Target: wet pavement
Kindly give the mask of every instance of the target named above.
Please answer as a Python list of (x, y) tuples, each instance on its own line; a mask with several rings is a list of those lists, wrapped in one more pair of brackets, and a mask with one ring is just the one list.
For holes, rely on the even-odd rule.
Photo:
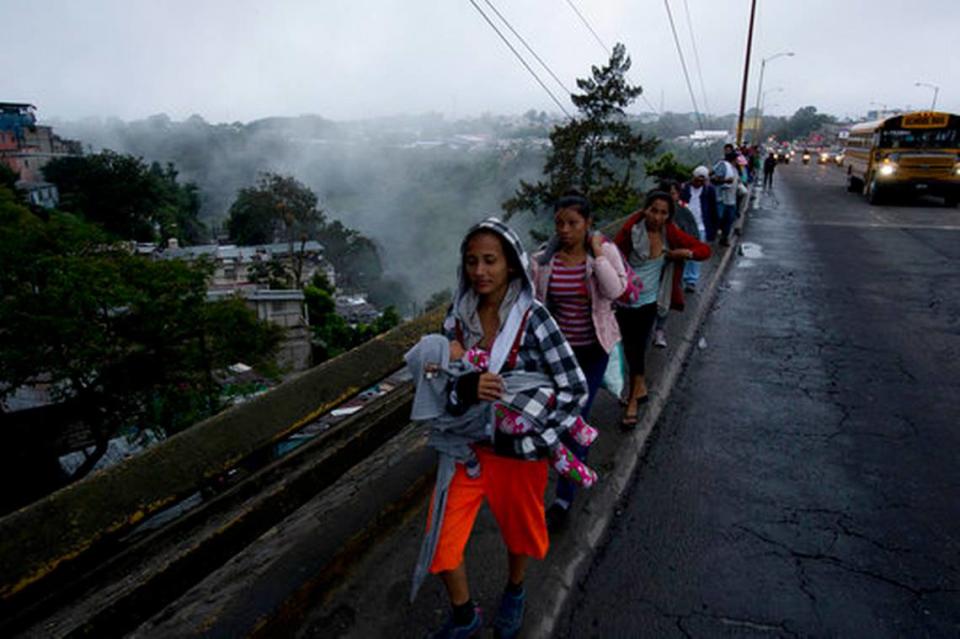
[(622, 510), (556, 634), (562, 637), (700, 637), (729, 636), (960, 637), (960, 212), (934, 201), (873, 207), (843, 189), (844, 172), (836, 166), (779, 167), (774, 190), (749, 217), (742, 254), (734, 263), (703, 331), (707, 348), (695, 349), (658, 425)]

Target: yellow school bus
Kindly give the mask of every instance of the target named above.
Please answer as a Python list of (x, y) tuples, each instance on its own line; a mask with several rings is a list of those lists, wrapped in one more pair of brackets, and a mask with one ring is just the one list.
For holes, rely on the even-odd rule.
[(871, 204), (879, 204), (889, 195), (896, 193), (928, 194), (943, 197), (948, 206), (955, 207), (960, 199), (960, 116), (951, 113), (929, 112), (914, 112), (856, 125), (851, 128), (844, 151), (844, 160), (848, 167), (848, 191), (864, 193)]

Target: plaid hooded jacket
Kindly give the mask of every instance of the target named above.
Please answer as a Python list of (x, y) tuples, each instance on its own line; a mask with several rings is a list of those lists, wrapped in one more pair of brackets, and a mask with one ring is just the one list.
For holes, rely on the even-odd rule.
[[(549, 311), (534, 296), (534, 288), (529, 272), (529, 260), (520, 240), (512, 230), (496, 218), (489, 218), (470, 229), (461, 245), (461, 257), (466, 250), (466, 238), (479, 230), (486, 230), (499, 235), (516, 255), (522, 267), (522, 293), (514, 303), (527, 305), (529, 309), (512, 370), (520, 370), (545, 373), (553, 379), (553, 388), (539, 387), (519, 394), (513, 403), (531, 422), (540, 426), (540, 430), (513, 437), (500, 432), (495, 432), (495, 449), (499, 454), (531, 460), (545, 457), (559, 442), (559, 436), (574, 424), (587, 397), (587, 383), (572, 350)], [(470, 324), (470, 319), (464, 316), (472, 308), (467, 297), (474, 294), (463, 270), (462, 265), (458, 270), (458, 290), (443, 326), (444, 335), (451, 340), (466, 337), (464, 347), (468, 349), (474, 346), (479, 339), (466, 336), (458, 328)], [(496, 339), (515, 339), (499, 333)]]

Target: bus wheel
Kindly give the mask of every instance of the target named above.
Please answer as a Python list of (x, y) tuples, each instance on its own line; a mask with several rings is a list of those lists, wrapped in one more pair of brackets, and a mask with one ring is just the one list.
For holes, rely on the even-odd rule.
[(871, 181), (866, 194), (868, 201), (871, 205), (879, 205), (882, 201), (880, 189), (874, 177)]
[(956, 208), (960, 202), (960, 196), (956, 195), (949, 195), (945, 197), (945, 203), (946, 207), (951, 208)]

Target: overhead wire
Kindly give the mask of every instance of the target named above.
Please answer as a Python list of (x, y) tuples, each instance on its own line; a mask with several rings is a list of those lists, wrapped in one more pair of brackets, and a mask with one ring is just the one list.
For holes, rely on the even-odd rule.
[(547, 93), (565, 116), (572, 119), (572, 117), (565, 107), (522, 56), (481, 8), (475, 0), (468, 0), (471, 4), (497, 34), (529, 73), (532, 75), (537, 82)]
[[(610, 55), (611, 51), (597, 33), (590, 23), (583, 14), (571, 0), (566, 0), (566, 2), (587, 29), (602, 48)], [(660, 118), (661, 126), (665, 128), (667, 135), (673, 136), (676, 132), (670, 124), (662, 119), (664, 115), (649, 101), (644, 92), (639, 95), (643, 101), (652, 112)], [(704, 128), (703, 121), (701, 115), (694, 99), (695, 115), (702, 131)], [(710, 160), (704, 148), (703, 152), (705, 160), (709, 166)], [(690, 86), (688, 75), (687, 85)], [(674, 36), (676, 39), (676, 32), (674, 28)], [(686, 70), (684, 67), (684, 72), (686, 75)], [(693, 96), (692, 90), (690, 95)]]
[(683, 0), (684, 8), (695, 61), (697, 73), (702, 94), (705, 113), (709, 115), (711, 112), (708, 101), (707, 93), (705, 88), (700, 60), (698, 50), (697, 43), (692, 24), (692, 20), (687, 0)]
[[(612, 55), (611, 49), (606, 45), (586, 18), (579, 10), (572, 0), (566, 0), (566, 2), (595, 39), (608, 55)], [(652, 104), (646, 96), (645, 92), (641, 92), (640, 96), (643, 101), (652, 112), (659, 116), (661, 115), (660, 111)]]
[(489, 7), (506, 26), (511, 32), (523, 45), (527, 50), (540, 64), (560, 87), (568, 94), (572, 93), (541, 57), (537, 54), (524, 38), (518, 33), (511, 24), (500, 12), (493, 4), (490, 0), (484, 0)]
[(664, 3), (677, 50), (685, 80), (698, 122), (702, 130), (704, 128), (702, 118), (690, 79), (689, 74), (678, 35), (676, 30), (672, 12), (669, 5), (669, 0), (664, 0)]

